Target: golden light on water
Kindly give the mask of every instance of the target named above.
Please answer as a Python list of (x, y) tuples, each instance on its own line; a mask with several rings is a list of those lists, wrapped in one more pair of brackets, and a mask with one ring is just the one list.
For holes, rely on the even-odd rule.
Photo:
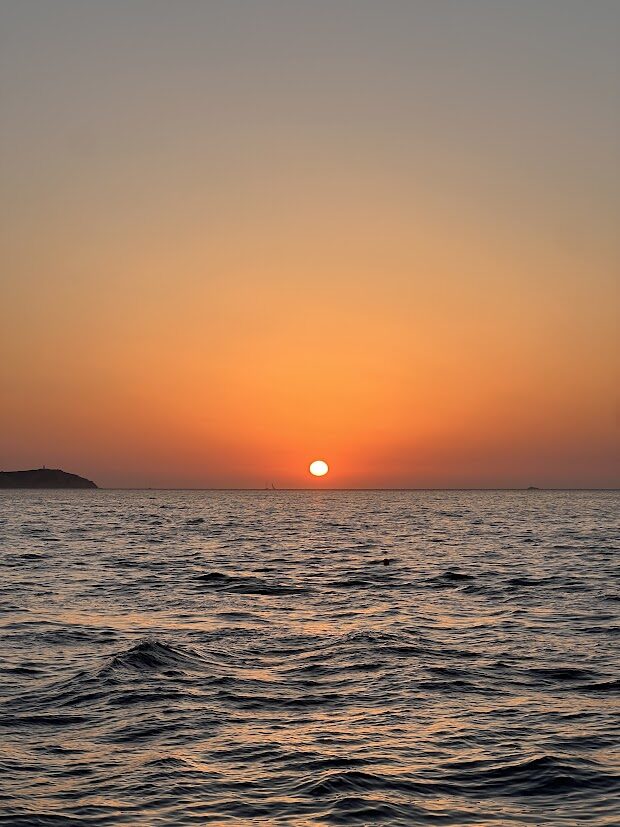
[(329, 466), (325, 461), (321, 460), (315, 460), (310, 464), (309, 469), (311, 474), (315, 476), (321, 477), (327, 474), (329, 470)]

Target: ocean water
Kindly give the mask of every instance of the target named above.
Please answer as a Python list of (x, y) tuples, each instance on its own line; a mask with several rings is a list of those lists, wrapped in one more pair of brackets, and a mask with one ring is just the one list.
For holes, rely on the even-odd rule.
[(378, 825), (616, 825), (620, 824), (618, 611), (619, 493), (612, 492), (173, 492), (103, 491), (0, 492), (0, 824), (7, 825)]

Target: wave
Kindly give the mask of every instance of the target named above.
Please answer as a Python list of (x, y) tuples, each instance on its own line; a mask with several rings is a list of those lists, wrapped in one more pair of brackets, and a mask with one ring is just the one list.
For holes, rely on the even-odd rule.
[(125, 651), (114, 656), (105, 671), (130, 670), (140, 671), (163, 670), (192, 670), (204, 668), (208, 665), (199, 654), (188, 648), (174, 647), (155, 638), (150, 638), (141, 641)]
[(88, 719), (84, 716), (63, 714), (44, 713), (40, 714), (7, 716), (0, 716), (0, 727), (11, 727), (15, 726), (24, 727), (40, 726), (47, 727), (66, 727), (75, 724), (85, 723)]
[(331, 797), (353, 792), (396, 791), (403, 793), (413, 793), (434, 792), (432, 784), (416, 783), (410, 780), (386, 777), (385, 775), (356, 769), (349, 770), (326, 774), (318, 780), (312, 779), (300, 784), (299, 791), (313, 797)]
[(580, 758), (568, 758), (551, 755), (541, 755), (506, 763), (495, 763), (487, 761), (462, 761), (448, 766), (448, 772), (444, 774), (444, 781), (452, 786), (457, 785), (468, 792), (485, 793), (500, 796), (551, 796), (564, 795), (579, 791), (592, 792), (616, 788), (620, 780), (620, 776), (604, 769), (600, 763)]
[(606, 692), (615, 693), (620, 692), (620, 679), (609, 679), (611, 680), (598, 682), (582, 685), (575, 687), (577, 689), (584, 692)]
[(363, 579), (357, 578), (348, 579), (329, 581), (323, 585), (328, 589), (332, 588), (335, 589), (343, 589), (370, 588), (376, 586), (376, 580)]
[(430, 585), (434, 585), (440, 587), (452, 586), (469, 582), (475, 580), (474, 575), (454, 570), (448, 570), (431, 578), (427, 581)]
[(517, 576), (506, 580), (506, 585), (531, 588), (548, 584), (551, 582), (552, 578), (538, 578), (523, 576)]
[(279, 582), (268, 581), (252, 576), (240, 576), (228, 575), (218, 571), (198, 575), (197, 579), (203, 587), (230, 593), (265, 595), (284, 595), (307, 594), (312, 590), (308, 587), (296, 586)]
[[(43, 814), (37, 814), (29, 811), (25, 814), (13, 813), (7, 816), (0, 814), (0, 825), (7, 825), (7, 827), (73, 827), (83, 827), (87, 823), (94, 823), (93, 821), (85, 822), (83, 818), (79, 816), (73, 817), (65, 815)], [(109, 823), (107, 820), (105, 822), (99, 821), (100, 824)]]
[(590, 677), (594, 674), (590, 670), (574, 667), (549, 667), (545, 668), (531, 668), (527, 672), (538, 680), (545, 682), (559, 682), (561, 683), (574, 681)]

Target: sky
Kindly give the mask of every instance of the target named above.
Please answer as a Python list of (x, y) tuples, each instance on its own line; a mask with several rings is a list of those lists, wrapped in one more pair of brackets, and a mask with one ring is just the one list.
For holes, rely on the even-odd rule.
[[(620, 4), (612, 0), (207, 0), (0, 0), (0, 470), (56, 466), (117, 487), (444, 487), (614, 487), (620, 484), (620, 303), (619, 288)], [(317, 457), (330, 463), (329, 475), (311, 479), (307, 465)]]

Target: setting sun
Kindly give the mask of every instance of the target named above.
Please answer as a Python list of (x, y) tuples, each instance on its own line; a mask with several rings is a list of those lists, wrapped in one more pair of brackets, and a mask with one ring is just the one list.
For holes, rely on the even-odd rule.
[(327, 474), (329, 470), (327, 463), (321, 460), (315, 460), (310, 464), (309, 469), (311, 474), (315, 476), (323, 476)]

